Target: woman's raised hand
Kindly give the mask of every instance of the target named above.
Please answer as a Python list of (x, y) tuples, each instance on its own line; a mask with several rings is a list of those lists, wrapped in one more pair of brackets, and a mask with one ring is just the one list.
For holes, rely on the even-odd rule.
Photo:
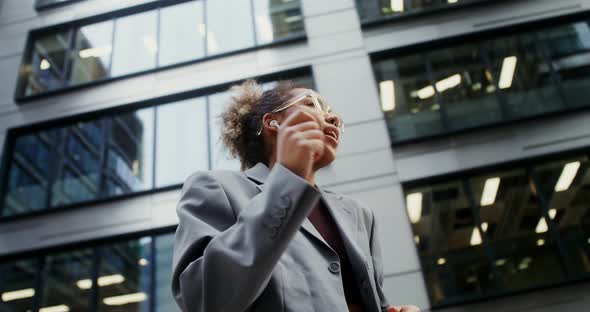
[(290, 170), (301, 177), (309, 181), (309, 177), (313, 174), (313, 168), (315, 160), (321, 158), (324, 152), (324, 134), (321, 130), (317, 118), (312, 110), (302, 106), (287, 117), (278, 130), (277, 139), (277, 161)]

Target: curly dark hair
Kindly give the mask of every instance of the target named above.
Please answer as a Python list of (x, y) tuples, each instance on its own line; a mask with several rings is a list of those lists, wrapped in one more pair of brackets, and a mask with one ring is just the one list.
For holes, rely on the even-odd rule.
[(263, 136), (256, 134), (261, 125), (264, 114), (270, 112), (290, 97), (290, 91), (297, 88), (306, 88), (289, 80), (279, 81), (272, 89), (264, 91), (262, 86), (254, 80), (247, 80), (239, 85), (232, 86), (229, 91), (233, 93), (228, 106), (221, 116), (223, 122), (223, 126), (221, 135), (222, 141), (232, 157), (237, 157), (241, 163), (241, 171), (253, 167), (257, 162), (262, 162), (268, 165), (268, 160), (266, 159)]

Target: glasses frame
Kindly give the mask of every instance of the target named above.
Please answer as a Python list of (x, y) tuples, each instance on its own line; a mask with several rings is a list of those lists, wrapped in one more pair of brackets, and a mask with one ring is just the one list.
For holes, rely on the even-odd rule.
[[(298, 103), (304, 99), (310, 96), (315, 109), (325, 114), (328, 113), (333, 113), (331, 106), (328, 103), (320, 94), (313, 90), (307, 89), (306, 91), (286, 101), (275, 108), (269, 113), (275, 113), (280, 112)], [(341, 118), (339, 118), (339, 124), (336, 126), (340, 129), (340, 133), (344, 131), (344, 125)], [(264, 124), (261, 120), (261, 125), (259, 129), (256, 134), (258, 137), (262, 132)]]

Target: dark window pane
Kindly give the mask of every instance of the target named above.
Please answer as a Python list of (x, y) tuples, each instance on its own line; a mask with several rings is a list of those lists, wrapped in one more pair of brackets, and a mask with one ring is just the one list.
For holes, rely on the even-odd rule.
[(62, 32), (37, 38), (32, 43), (33, 48), (27, 62), (22, 66), (21, 73), (24, 77), (24, 95), (32, 95), (60, 88), (63, 86), (66, 62), (66, 54), (69, 44), (69, 32)]
[(4, 263), (0, 263), (0, 311), (5, 312), (21, 312), (33, 309), (33, 298), (35, 294), (35, 278), (37, 271), (37, 261), (34, 259), (27, 259), (29, 260), (12, 261)]
[[(135, 112), (115, 117), (109, 120), (110, 126), (110, 130), (107, 164), (108, 162), (108, 178), (124, 190), (123, 193), (145, 190), (152, 187), (152, 175), (154, 123), (154, 108), (147, 108)], [(116, 189), (108, 188), (107, 195), (116, 194)]]
[(159, 66), (163, 66), (204, 57), (205, 51), (205, 31), (203, 1), (193, 1), (185, 3), (167, 7), (161, 9), (160, 14), (160, 39)]
[(157, 134), (158, 147), (156, 151), (156, 187), (164, 186), (184, 182), (188, 175), (198, 170), (208, 170), (207, 118), (206, 99), (202, 97), (164, 105), (157, 108), (158, 119)]
[(587, 96), (590, 89), (590, 24), (585, 21), (562, 27), (554, 28), (538, 33), (547, 46), (550, 52), (551, 63), (555, 71), (559, 74), (563, 86), (563, 90), (568, 104), (572, 107), (588, 106)]
[(469, 182), (479, 209), (479, 213), (481, 217), (481, 227), (496, 253), (495, 265), (504, 287), (510, 290), (516, 290), (551, 284), (564, 280), (564, 275), (555, 241), (548, 232), (548, 222), (540, 205), (534, 186), (523, 170), (515, 170), (496, 174), (474, 177)]
[(4, 205), (2, 215), (6, 216), (43, 209), (46, 205), (47, 194), (49, 187), (49, 171), (53, 166), (51, 154), (52, 145), (53, 131), (49, 131), (38, 134), (25, 135), (16, 139), (10, 165), (6, 190), (3, 201)]
[(112, 76), (118, 76), (140, 71), (147, 70), (156, 67), (156, 61), (158, 49), (157, 36), (157, 11), (150, 11), (116, 19), (112, 70)]
[(444, 8), (450, 8), (456, 4), (461, 4), (481, 2), (486, 0), (356, 0), (357, 4), (357, 8), (362, 21), (366, 22), (391, 17), (402, 15), (409, 13), (416, 13), (436, 10)]
[(207, 54), (210, 55), (230, 51), (243, 49), (249, 47), (254, 46), (254, 36), (252, 12), (251, 4), (250, 0), (234, 0), (230, 2), (223, 0), (208, 0), (206, 7), (207, 33)]
[(467, 128), (499, 121), (502, 117), (499, 102), (495, 92), (494, 80), (489, 70), (484, 64), (484, 60), (478, 47), (474, 45), (465, 45), (447, 49), (437, 50), (427, 54), (427, 58), (432, 65), (433, 77), (435, 81), (434, 85), (426, 87), (418, 92), (423, 92), (423, 96), (436, 96), (433, 92), (426, 94), (426, 88), (430, 91), (436, 90), (442, 104), (441, 108), (444, 112), (448, 125), (448, 129), (453, 130)]
[(485, 251), (482, 246), (481, 234), (477, 226), (470, 204), (461, 182), (454, 181), (447, 183), (437, 184), (423, 188), (417, 188), (406, 191), (406, 206), (409, 218), (411, 222), (415, 240), (424, 270), (430, 295), (434, 303), (440, 303), (457, 297), (466, 298), (478, 297), (493, 290), (495, 286), (493, 277)]
[(170, 289), (172, 273), (172, 261), (174, 242), (174, 233), (156, 237), (156, 267), (155, 265), (156, 272), (155, 276), (156, 290), (155, 297), (156, 295), (156, 301), (155, 312), (167, 312), (180, 311), (180, 310), (173, 297)]
[(533, 36), (525, 34), (500, 39), (485, 43), (484, 46), (489, 50), (491, 63), (493, 67), (492, 72), (498, 80), (498, 87), (506, 94), (508, 115), (512, 118), (528, 117), (534, 115), (558, 110), (564, 107), (563, 102), (559, 96), (556, 85), (552, 79), (551, 74), (543, 57), (539, 41)]
[(45, 262), (43, 278), (43, 286), (42, 297), (40, 303), (41, 308), (62, 311), (84, 311), (89, 310), (90, 294), (92, 283), (92, 251), (89, 249), (75, 251), (47, 256)]
[(72, 61), (72, 66), (70, 73), (69, 80), (70, 84), (75, 84), (97, 80), (108, 77), (111, 60), (112, 45), (113, 21), (108, 21), (82, 27), (76, 32), (75, 49), (71, 55)]
[(382, 109), (386, 117), (390, 135), (393, 141), (397, 141), (411, 138), (431, 135), (442, 132), (443, 128), (440, 111), (440, 103), (437, 102), (431, 82), (428, 76), (425, 63), (422, 57), (418, 55), (414, 55), (391, 60), (378, 61), (375, 65), (376, 74), (379, 80), (379, 85)]
[(566, 251), (570, 258), (573, 275), (579, 277), (590, 276), (590, 209), (588, 204), (590, 200), (590, 174), (588, 157), (580, 157), (554, 162), (539, 166), (534, 170), (535, 180), (537, 184), (537, 190), (547, 203), (547, 216), (555, 226), (564, 244)]
[(257, 44), (262, 44), (269, 43), (275, 40), (294, 35), (303, 33), (303, 17), (301, 12), (299, 0), (285, 1), (253, 0), (255, 20), (256, 24)]
[[(121, 312), (138, 311), (149, 311), (149, 292), (151, 283), (150, 272), (152, 264), (150, 263), (151, 255), (151, 237), (144, 237), (136, 240), (114, 244), (100, 248), (100, 255), (99, 277), (98, 284), (100, 288), (99, 294), (98, 311)], [(104, 284), (101, 287), (101, 278)]]

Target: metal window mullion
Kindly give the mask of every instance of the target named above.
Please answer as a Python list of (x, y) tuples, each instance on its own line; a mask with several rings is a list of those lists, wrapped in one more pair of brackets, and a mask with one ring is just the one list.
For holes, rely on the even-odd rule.
[(431, 62), (425, 55), (421, 55), (426, 68), (427, 73), (427, 77), (431, 85), (435, 91), (434, 98), (436, 102), (439, 106), (439, 113), (441, 118), (441, 122), (445, 132), (449, 131), (450, 129), (448, 117), (445, 106), (440, 94), (437, 89)]
[(100, 169), (99, 178), (99, 185), (98, 194), (100, 198), (107, 196), (107, 189), (106, 176), (108, 161), (108, 154), (109, 142), (111, 123), (111, 119), (104, 119), (103, 124), (102, 138), (103, 138), (99, 159), (100, 163), (99, 171)]
[(100, 247), (94, 247), (93, 250), (93, 256), (91, 272), (91, 277), (92, 285), (91, 283), (90, 303), (89, 307), (92, 312), (98, 311), (99, 302), (99, 289), (97, 281), (98, 280), (100, 263), (101, 261), (101, 254)]
[(111, 39), (111, 43), (110, 60), (108, 68), (108, 78), (112, 77), (112, 68), (114, 60), (115, 43), (115, 39), (117, 23), (118, 18), (114, 18), (112, 19), (113, 27), (112, 25)]
[(203, 8), (203, 18), (204, 32), (203, 36), (204, 46), (204, 52), (203, 56), (205, 57), (209, 55), (208, 38), (208, 32), (207, 16), (208, 18), (207, 9), (207, 0), (201, 0), (203, 4), (202, 6)]
[(159, 68), (159, 56), (161, 48), (160, 40), (161, 30), (161, 7), (157, 7), (159, 8), (156, 8), (156, 35), (155, 33), (156, 39), (155, 38), (157, 48), (155, 54), (155, 67), (153, 68)]
[(41, 304), (41, 299), (43, 295), (43, 284), (44, 276), (45, 260), (46, 256), (41, 256), (37, 258), (36, 265), (36, 272), (34, 282), (34, 286), (35, 290), (33, 298), (32, 309), (33, 312), (38, 312), (40, 308)]
[(560, 263), (562, 265), (562, 269), (565, 274), (566, 279), (574, 279), (575, 272), (573, 272), (571, 264), (573, 263), (572, 259), (570, 258), (564, 245), (561, 239), (558, 229), (549, 215), (549, 205), (548, 200), (543, 192), (539, 191), (537, 180), (534, 175), (532, 167), (527, 167), (525, 172), (535, 186), (535, 188), (537, 191), (536, 195), (538, 199), (540, 208), (542, 212), (542, 215), (546, 222), (548, 227), (548, 235), (554, 240), (558, 250)]
[(489, 54), (489, 50), (486, 48), (484, 44), (479, 44), (479, 50), (484, 64), (489, 72), (490, 72), (495, 89), (496, 98), (499, 104), (501, 114), (503, 120), (510, 120), (511, 118), (510, 113), (508, 109), (508, 104), (507, 97), (505, 93), (499, 86), (499, 79), (494, 75), (493, 70), (493, 65), (490, 58)]
[(257, 46), (258, 45), (257, 38), (257, 29), (255, 11), (254, 4), (254, 0), (248, 0), (250, 4), (251, 16), (252, 23), (253, 29), (253, 46)]
[(157, 305), (156, 293), (157, 289), (156, 284), (156, 276), (157, 276), (156, 272), (157, 268), (156, 261), (157, 261), (156, 256), (156, 235), (151, 236), (150, 251), (150, 256), (148, 257), (149, 261), (150, 269), (150, 282), (149, 291), (150, 293), (149, 298), (150, 298), (149, 302), (150, 308), (149, 306), (149, 311), (156, 312), (156, 303)]
[(63, 87), (67, 87), (68, 83), (68, 79), (69, 73), (71, 67), (72, 59), (71, 61), (71, 56), (73, 49), (73, 45), (75, 44), (76, 34), (75, 28), (73, 28), (69, 30), (68, 39), (68, 45), (66, 50), (64, 62), (65, 62), (64, 67), (62, 71), (61, 83)]
[(480, 206), (476, 203), (475, 197), (467, 179), (462, 179), (463, 187), (471, 209), (475, 224), (479, 232), (482, 239), (482, 245), (488, 259), (488, 267), (493, 275), (494, 276), (494, 280), (497, 290), (501, 290), (503, 287), (500, 277), (500, 272), (496, 268), (495, 263), (496, 255), (487, 236), (487, 233), (483, 230), (481, 226), (482, 222), (480, 212), (479, 210)]
[(159, 126), (158, 123), (158, 113), (159, 105), (153, 107), (153, 122), (154, 128), (153, 126), (152, 153), (152, 162), (151, 166), (152, 174), (151, 188), (154, 189), (156, 188), (156, 174), (157, 154), (157, 146), (158, 146), (157, 142), (158, 138), (157, 136), (158, 132), (157, 131)]

